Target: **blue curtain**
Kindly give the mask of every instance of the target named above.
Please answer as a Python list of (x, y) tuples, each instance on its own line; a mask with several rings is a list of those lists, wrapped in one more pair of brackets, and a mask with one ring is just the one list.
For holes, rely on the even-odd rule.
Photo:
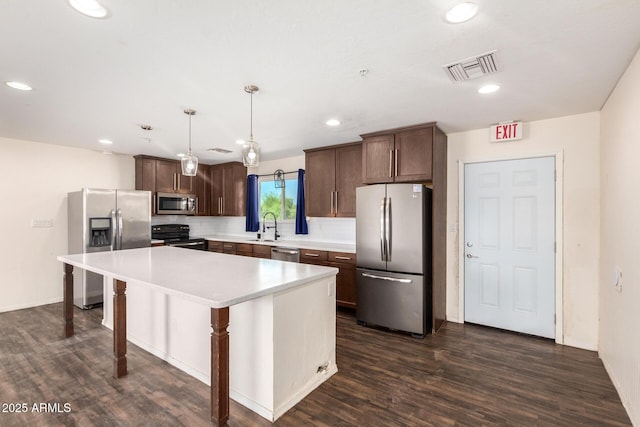
[(258, 176), (254, 174), (247, 175), (246, 207), (246, 232), (255, 232), (259, 231), (259, 212), (258, 189)]
[(308, 234), (308, 230), (305, 212), (305, 194), (304, 190), (305, 172), (303, 169), (299, 169), (298, 172), (297, 203), (296, 211), (295, 234)]

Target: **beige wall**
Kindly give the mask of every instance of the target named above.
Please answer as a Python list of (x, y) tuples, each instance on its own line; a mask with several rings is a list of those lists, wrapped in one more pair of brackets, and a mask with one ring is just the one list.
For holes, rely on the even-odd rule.
[[(0, 181), (0, 193), (3, 199), (0, 211), (0, 223), (2, 227), (3, 243), (0, 247), (0, 269), (2, 273), (0, 284), (0, 312), (62, 301), (62, 266), (56, 259), (56, 255), (65, 254), (67, 250), (67, 216), (66, 193), (85, 187), (134, 189), (134, 160), (131, 156), (107, 155), (94, 151), (84, 150), (39, 143), (0, 138), (0, 169), (3, 177)], [(52, 228), (32, 228), (31, 224), (34, 219), (52, 220)]]
[(523, 140), (507, 143), (489, 143), (489, 129), (458, 133), (448, 135), (448, 180), (447, 299), (447, 319), (460, 322), (463, 317), (459, 302), (462, 286), (459, 276), (460, 259), (459, 242), (463, 219), (459, 206), (459, 164), (471, 162), (520, 158), (544, 155), (558, 155), (563, 162), (559, 168), (559, 182), (562, 198), (563, 217), (557, 221), (562, 244), (560, 248), (564, 267), (557, 273), (560, 280), (562, 303), (560, 311), (562, 330), (561, 341), (568, 345), (589, 349), (596, 349), (598, 341), (598, 317), (599, 235), (600, 219), (599, 204), (600, 196), (599, 173), (599, 112), (578, 115), (528, 123), (524, 123)]
[[(637, 163), (640, 158), (640, 50), (601, 111), (601, 176), (602, 190), (601, 219), (600, 324), (599, 353), (609, 373), (634, 424), (640, 426), (640, 213), (640, 168)], [(616, 266), (621, 273), (621, 293), (614, 287)]]

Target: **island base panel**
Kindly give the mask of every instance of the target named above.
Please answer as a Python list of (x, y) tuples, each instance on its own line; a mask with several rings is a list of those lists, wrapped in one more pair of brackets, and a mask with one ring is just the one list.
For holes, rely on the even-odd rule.
[(65, 263), (64, 265), (63, 284), (63, 314), (65, 322), (64, 325), (64, 337), (67, 338), (74, 335), (73, 312), (73, 266)]
[(229, 324), (229, 307), (217, 309), (211, 308), (211, 327), (212, 327), (211, 340), (211, 419), (214, 425), (221, 426), (226, 426), (229, 418), (229, 336), (227, 328)]
[(114, 377), (117, 378), (127, 375), (127, 364), (126, 351), (127, 347), (126, 326), (126, 282), (114, 279), (113, 313), (114, 323), (114, 343), (113, 347), (114, 351)]

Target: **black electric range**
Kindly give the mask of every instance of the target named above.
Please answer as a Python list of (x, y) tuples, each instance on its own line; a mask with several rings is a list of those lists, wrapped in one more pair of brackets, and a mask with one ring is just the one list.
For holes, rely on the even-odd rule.
[(151, 235), (152, 239), (163, 240), (165, 245), (200, 250), (206, 250), (206, 243), (204, 238), (190, 238), (190, 225), (182, 224), (163, 224), (159, 225), (153, 225), (151, 229)]

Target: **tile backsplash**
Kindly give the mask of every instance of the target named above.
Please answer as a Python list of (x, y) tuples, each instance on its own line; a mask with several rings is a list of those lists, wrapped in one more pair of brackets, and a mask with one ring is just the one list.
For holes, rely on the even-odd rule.
[[(355, 234), (356, 226), (355, 218), (314, 218), (308, 218), (308, 235), (296, 235), (294, 221), (278, 222), (278, 230), (282, 241), (291, 240), (299, 241), (303, 240), (350, 244), (355, 244)], [(180, 223), (190, 225), (191, 236), (205, 236), (217, 234), (239, 236), (256, 237), (257, 232), (245, 233), (245, 217), (205, 217), (172, 215), (152, 216), (152, 224)], [(273, 229), (266, 231), (266, 238), (272, 238)], [(272, 221), (267, 221), (267, 226), (272, 225)], [(259, 227), (262, 229), (262, 222)]]

